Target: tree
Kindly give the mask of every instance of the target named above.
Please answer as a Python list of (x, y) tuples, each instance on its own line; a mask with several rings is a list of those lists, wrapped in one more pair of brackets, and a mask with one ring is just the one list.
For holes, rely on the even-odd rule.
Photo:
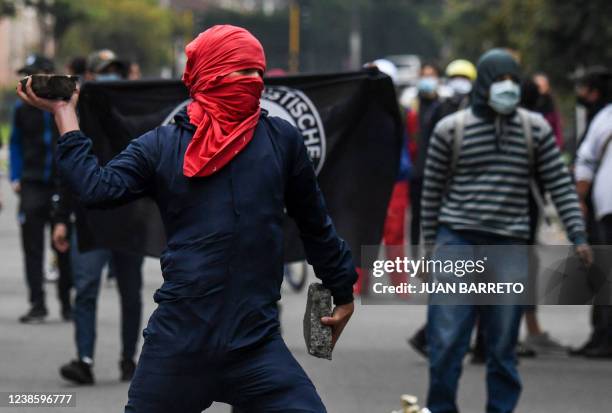
[(175, 34), (191, 30), (183, 26), (189, 25), (189, 20), (176, 15), (172, 10), (160, 7), (157, 0), (82, 0), (70, 12), (81, 17), (65, 27), (65, 31), (59, 39), (59, 56), (64, 57), (79, 55), (86, 55), (95, 50), (109, 48), (115, 51), (120, 57), (139, 63), (145, 73), (159, 74), (161, 67), (172, 65)]
[(538, 49), (537, 59), (539, 64), (548, 71), (558, 76), (564, 75), (565, 70), (559, 72), (558, 67), (573, 69), (581, 66), (598, 65), (604, 65), (612, 69), (612, 15), (612, 4), (607, 0), (590, 0), (586, 2), (578, 0), (568, 0), (561, 2), (548, 0), (544, 1), (546, 8), (543, 13), (548, 17), (539, 29), (538, 38), (542, 40), (545, 47)]
[(521, 57), (521, 63), (526, 71), (544, 70), (557, 82), (569, 86), (568, 75), (578, 67), (595, 64), (604, 64), (609, 66), (612, 62), (612, 27), (610, 23), (612, 16), (612, 4), (607, 0), (566, 0), (562, 2), (551, 0), (475, 0), (468, 2), (457, 0), (448, 0), (444, 7), (440, 22), (436, 29), (441, 37), (449, 45), (450, 55), (474, 60), (484, 51), (492, 47), (508, 47), (516, 50)]
[(18, 5), (36, 9), (41, 33), (40, 51), (46, 51), (48, 43), (54, 41), (57, 46), (57, 56), (60, 60), (77, 55), (86, 55), (95, 50), (106, 48), (111, 48), (123, 58), (139, 62), (145, 72), (159, 74), (160, 67), (170, 65), (173, 61), (174, 44), (176, 37), (191, 32), (191, 21), (185, 14), (161, 7), (158, 0), (0, 0), (0, 16), (13, 16)]
[(0, 17), (9, 16), (14, 16), (15, 12), (15, 7), (14, 0), (0, 0)]

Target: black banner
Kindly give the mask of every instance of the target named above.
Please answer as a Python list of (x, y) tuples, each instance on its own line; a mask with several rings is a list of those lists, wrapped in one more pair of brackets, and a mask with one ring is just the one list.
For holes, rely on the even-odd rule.
[[(294, 76), (265, 79), (266, 86), (262, 99), (262, 107), (268, 111), (270, 116), (280, 116), (292, 123), (301, 131), (310, 156), (316, 169), (329, 211), (340, 235), (349, 243), (357, 260), (359, 260), (361, 246), (376, 244), (381, 240), (387, 204), (398, 172), (400, 151), (402, 143), (402, 123), (393, 85), (390, 79), (374, 70), (339, 74)], [(79, 107), (81, 129), (93, 140), (94, 151), (103, 165), (123, 149), (132, 139), (169, 121), (188, 101), (188, 93), (180, 81), (157, 80), (153, 81), (86, 82), (81, 89)], [(79, 224), (89, 228), (79, 228), (80, 248), (86, 250), (97, 246), (158, 256), (165, 246), (165, 238), (159, 212), (151, 199), (140, 199), (123, 206), (107, 210), (89, 209)], [(285, 243), (287, 261), (303, 259), (303, 251), (295, 225), (287, 218)], [(80, 233), (89, 233), (89, 237), (82, 237)]]

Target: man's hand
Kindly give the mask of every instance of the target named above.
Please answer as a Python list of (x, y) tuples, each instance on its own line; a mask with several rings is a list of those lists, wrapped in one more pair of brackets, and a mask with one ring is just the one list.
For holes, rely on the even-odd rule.
[(334, 347), (338, 339), (342, 332), (352, 315), (354, 311), (354, 303), (352, 302), (347, 304), (336, 306), (331, 317), (321, 317), (321, 324), (332, 327), (332, 348)]
[(593, 261), (593, 253), (591, 247), (587, 244), (576, 245), (576, 252), (579, 257), (586, 267), (588, 268), (592, 265)]
[(586, 219), (587, 218), (589, 213), (588, 208), (585, 201), (584, 200), (580, 200), (579, 205), (584, 219)]
[(59, 223), (54, 226), (52, 237), (53, 244), (57, 251), (61, 253), (65, 253), (69, 248), (70, 244), (67, 238), (68, 230), (66, 225), (62, 223)]
[(53, 114), (59, 131), (61, 135), (79, 129), (78, 120), (76, 113), (76, 108), (79, 95), (79, 87), (75, 90), (70, 100), (51, 100), (38, 97), (33, 91), (31, 87), (32, 78), (29, 78), (24, 91), (21, 82), (18, 82), (17, 89), (18, 96), (26, 103), (30, 105)]
[(11, 184), (12, 190), (13, 188), (14, 193), (19, 194), (21, 190), (20, 181), (12, 181)]

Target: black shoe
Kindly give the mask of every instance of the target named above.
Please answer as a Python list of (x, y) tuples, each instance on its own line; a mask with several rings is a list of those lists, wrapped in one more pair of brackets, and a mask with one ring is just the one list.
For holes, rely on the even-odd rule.
[(472, 355), (471, 358), (470, 363), (474, 365), (482, 365), (486, 363), (486, 354), (484, 345), (481, 340), (477, 340), (474, 347), (471, 350)]
[(63, 308), (61, 312), (61, 316), (64, 321), (69, 322), (67, 321), (72, 321), (73, 318), (72, 313), (72, 309), (70, 308)]
[(571, 356), (577, 357), (581, 357), (585, 356), (586, 351), (590, 350), (590, 349), (598, 347), (597, 343), (596, 343), (591, 340), (590, 340), (580, 347), (574, 348), (570, 348), (568, 351), (568, 355)]
[(60, 375), (67, 380), (68, 380), (77, 384), (86, 385), (90, 385), (94, 384), (94, 378), (91, 365), (80, 360), (74, 360), (69, 363), (64, 365), (60, 369)]
[(472, 357), (471, 355), (470, 363), (474, 365), (482, 365), (486, 363), (486, 356), (483, 352), (476, 348), (472, 351)]
[(407, 340), (409, 345), (418, 353), (427, 359), (428, 357), (428, 349), (426, 335), (425, 330), (421, 329), (413, 336)]
[(470, 362), (475, 365), (482, 365), (486, 363), (486, 350), (485, 341), (484, 337), (483, 332), (480, 327), (478, 327), (475, 339), (475, 343), (471, 350), (472, 356)]
[(612, 345), (600, 345), (600, 346), (589, 348), (584, 351), (584, 355), (588, 358), (608, 359), (612, 359)]
[(530, 347), (525, 345), (524, 343), (518, 343), (518, 344), (516, 348), (516, 354), (518, 357), (525, 358), (533, 358), (537, 357), (537, 352)]
[(24, 323), (42, 323), (48, 314), (46, 308), (36, 307), (32, 307), (27, 313), (19, 318), (19, 322)]
[(126, 382), (131, 381), (132, 378), (134, 374), (136, 368), (136, 364), (131, 360), (121, 360), (119, 364), (121, 373), (120, 379), (121, 381)]

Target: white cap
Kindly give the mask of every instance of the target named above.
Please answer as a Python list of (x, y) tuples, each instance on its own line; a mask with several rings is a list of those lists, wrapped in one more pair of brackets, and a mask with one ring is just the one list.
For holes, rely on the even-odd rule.
[(396, 66), (390, 61), (386, 59), (377, 59), (371, 63), (376, 66), (379, 71), (389, 76), (392, 80), (395, 85), (397, 78), (398, 70)]

